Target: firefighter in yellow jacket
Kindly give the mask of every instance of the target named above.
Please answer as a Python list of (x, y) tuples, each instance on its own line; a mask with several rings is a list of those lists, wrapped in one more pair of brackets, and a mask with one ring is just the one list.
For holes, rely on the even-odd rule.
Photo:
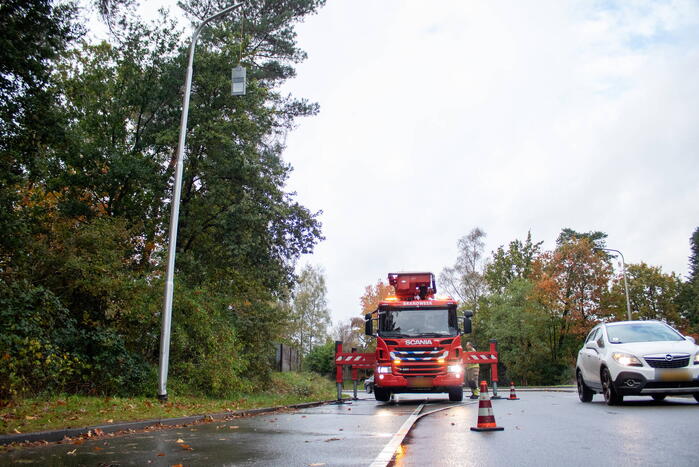
[[(465, 374), (465, 379), (471, 390), (471, 399), (478, 399), (480, 395), (478, 384), (479, 376), (479, 363), (470, 363), (466, 365)], [(468, 352), (472, 352), (477, 351), (471, 343), (467, 341), (465, 350)]]

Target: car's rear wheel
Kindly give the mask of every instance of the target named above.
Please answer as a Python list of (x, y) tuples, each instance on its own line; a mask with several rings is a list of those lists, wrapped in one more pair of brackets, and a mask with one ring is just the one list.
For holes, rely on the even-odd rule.
[(593, 392), (585, 383), (583, 379), (582, 374), (578, 370), (576, 380), (577, 378), (577, 386), (579, 398), (581, 402), (591, 402), (593, 397)]
[(656, 395), (652, 395), (653, 400), (658, 402), (663, 401), (666, 397), (666, 395), (664, 394), (654, 394)]
[(623, 396), (619, 394), (615, 388), (610, 374), (608, 369), (605, 367), (602, 371), (602, 381), (603, 393), (606, 404), (611, 406), (614, 405), (620, 405), (623, 401)]
[(374, 387), (375, 400), (383, 402), (387, 402), (390, 400), (391, 392), (386, 389), (379, 387)]

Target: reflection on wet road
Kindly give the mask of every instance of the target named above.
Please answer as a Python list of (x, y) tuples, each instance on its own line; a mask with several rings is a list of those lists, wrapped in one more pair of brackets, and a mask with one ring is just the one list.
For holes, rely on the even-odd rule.
[[(295, 411), (281, 412), (182, 428), (85, 441), (81, 444), (54, 445), (22, 449), (0, 455), (0, 465), (153, 465), (157, 466), (188, 465), (263, 466), (364, 466), (386, 464), (386, 453), (397, 454), (389, 464), (397, 466), (573, 466), (591, 464), (696, 466), (699, 452), (694, 442), (694, 428), (699, 417), (699, 406), (693, 399), (669, 398), (663, 402), (655, 402), (647, 398), (630, 399), (621, 407), (608, 407), (599, 398), (588, 404), (579, 403), (576, 393), (519, 391), (519, 401), (503, 399), (491, 401), (496, 421), (505, 431), (480, 433), (469, 430), (477, 424), (478, 400), (452, 404), (443, 396), (398, 396), (395, 404), (378, 403), (370, 396), (362, 394), (360, 400), (340, 405), (328, 405)], [(403, 442), (387, 448), (398, 431), (407, 429), (411, 414), (416, 420)], [(415, 413), (423, 402), (422, 417)]]

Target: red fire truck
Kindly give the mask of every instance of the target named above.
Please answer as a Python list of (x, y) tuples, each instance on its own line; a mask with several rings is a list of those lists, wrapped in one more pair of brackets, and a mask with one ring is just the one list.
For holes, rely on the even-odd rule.
[(394, 287), (395, 295), (382, 300), (375, 311), (365, 315), (366, 334), (377, 338), (376, 352), (372, 353), (343, 352), (342, 342), (336, 342), (335, 364), (338, 389), (338, 402), (342, 399), (343, 366), (351, 366), (356, 396), (357, 368), (374, 369), (374, 394), (378, 401), (389, 401), (392, 394), (405, 393), (448, 393), (450, 401), (462, 401), (463, 395), (464, 363), (490, 364), (490, 374), (494, 397), (497, 398), (498, 365), (497, 343), (491, 339), (489, 351), (464, 352), (461, 346), (461, 335), (471, 333), (471, 312), (465, 312), (463, 318), (457, 315), (457, 302), (449, 297), (437, 297), (435, 279), (433, 273), (389, 273), (388, 282)]

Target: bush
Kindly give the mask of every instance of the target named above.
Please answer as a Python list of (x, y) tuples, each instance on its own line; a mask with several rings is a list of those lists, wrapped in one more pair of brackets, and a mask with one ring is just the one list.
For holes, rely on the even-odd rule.
[(139, 357), (126, 349), (122, 337), (111, 329), (98, 327), (81, 327), (52, 292), (41, 287), (36, 287), (24, 281), (10, 284), (0, 280), (0, 328), (4, 329), (0, 336), (0, 399), (11, 399), (20, 395), (44, 392), (77, 392), (91, 394), (112, 394), (129, 395), (140, 394), (153, 378), (153, 370)]
[(334, 359), (335, 346), (333, 341), (329, 341), (322, 345), (314, 347), (309, 353), (304, 360), (304, 365), (305, 369), (325, 376), (332, 375), (335, 370)]
[(271, 392), (281, 395), (285, 394), (318, 400), (326, 400), (334, 397), (335, 388), (333, 383), (315, 373), (301, 372), (285, 372), (283, 373), (273, 373), (272, 376)]
[[(195, 394), (203, 394), (219, 397), (225, 397), (238, 392), (247, 392), (254, 389), (254, 385), (243, 375), (247, 368), (247, 361), (241, 354), (241, 344), (234, 329), (231, 315), (224, 300), (206, 289), (196, 288), (189, 289), (184, 286), (177, 290), (178, 295), (173, 312), (172, 334), (170, 360), (171, 374), (182, 387)], [(257, 357), (265, 360), (263, 354)]]

